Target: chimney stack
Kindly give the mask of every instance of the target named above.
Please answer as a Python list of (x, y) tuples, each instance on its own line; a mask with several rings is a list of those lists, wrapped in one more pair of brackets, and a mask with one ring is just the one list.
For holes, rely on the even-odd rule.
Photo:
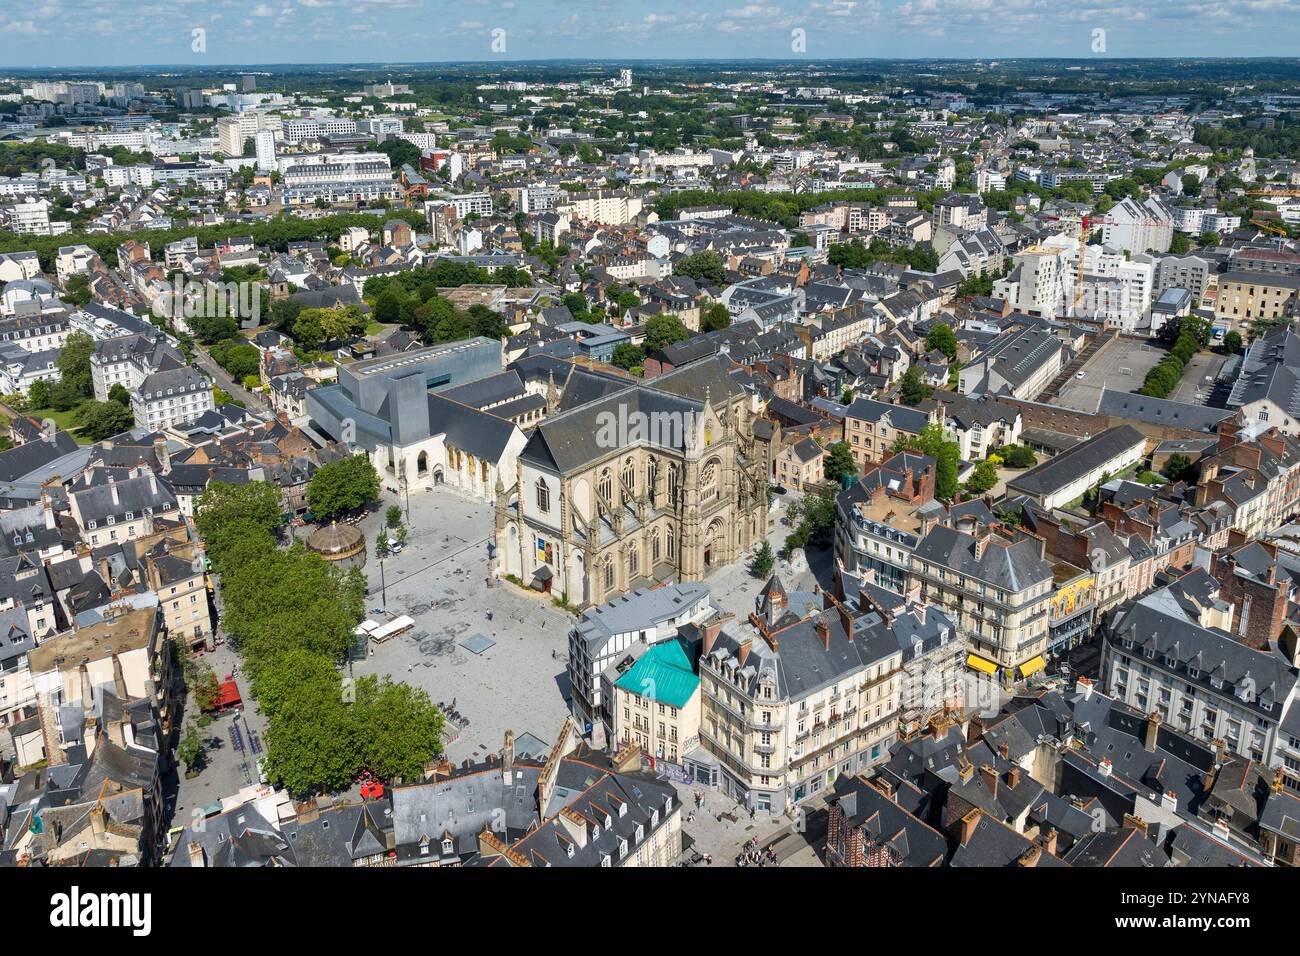
[(830, 634), (829, 623), (823, 618), (819, 618), (815, 624), (815, 630), (825, 649), (829, 652)]
[(1019, 866), (1027, 868), (1032, 868), (1037, 866), (1042, 856), (1042, 847), (1035, 845), (1025, 851), (1020, 857), (1017, 862)]
[(979, 809), (974, 809), (961, 819), (961, 835), (960, 842), (962, 846), (967, 845), (974, 834), (979, 822), (981, 813)]
[(1019, 786), (1021, 779), (1022, 768), (1018, 765), (1013, 765), (1007, 773), (1007, 781), (1009, 786), (1013, 789)]
[(980, 768), (980, 773), (986, 788), (992, 796), (996, 798), (998, 787), (998, 776), (994, 768), (984, 763)]
[(1158, 711), (1154, 711), (1149, 714), (1146, 722), (1144, 740), (1144, 749), (1149, 752), (1154, 752), (1157, 744), (1158, 731), (1162, 723), (1163, 717)]
[(1055, 828), (1048, 827), (1044, 832), (1042, 846), (1044, 852), (1052, 856), (1056, 856), (1058, 843), (1058, 832)]
[(513, 781), (513, 770), (515, 755), (513, 731), (508, 729), (504, 734), (503, 747), (501, 753), (502, 775), (503, 783), (509, 787)]

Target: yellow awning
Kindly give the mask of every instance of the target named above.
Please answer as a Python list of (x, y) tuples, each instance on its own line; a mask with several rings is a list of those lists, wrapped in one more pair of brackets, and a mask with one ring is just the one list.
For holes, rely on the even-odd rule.
[(998, 665), (974, 654), (969, 654), (967, 660), (967, 666), (987, 674), (994, 674), (998, 669)]
[(1038, 671), (1043, 669), (1046, 665), (1044, 658), (1040, 654), (1021, 665), (1020, 669), (1023, 677), (1027, 678)]

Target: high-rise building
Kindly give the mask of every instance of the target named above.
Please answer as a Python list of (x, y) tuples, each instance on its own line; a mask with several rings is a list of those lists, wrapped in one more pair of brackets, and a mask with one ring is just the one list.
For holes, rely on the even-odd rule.
[(257, 161), (258, 172), (270, 172), (276, 169), (274, 133), (268, 129), (262, 129), (257, 132), (254, 138)]

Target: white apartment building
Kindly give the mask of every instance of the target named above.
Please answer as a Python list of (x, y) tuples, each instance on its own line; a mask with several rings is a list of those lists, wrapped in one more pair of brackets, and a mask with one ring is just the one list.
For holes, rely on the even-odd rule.
[(285, 119), (282, 124), (283, 140), (289, 144), (296, 144), (305, 140), (318, 139), (328, 136), (337, 136), (356, 135), (358, 128), (356, 120), (326, 114), (296, 119)]
[(212, 385), (194, 369), (187, 366), (155, 372), (147, 376), (131, 394), (131, 405), (136, 425), (145, 427), (150, 431), (159, 431), (177, 423), (191, 421), (214, 408)]
[(337, 202), (399, 198), (399, 191), (392, 178), (391, 164), (387, 155), (380, 153), (363, 153), (304, 157), (282, 162), (285, 203), (291, 205), (312, 203), (319, 199), (329, 202)]
[(56, 234), (52, 226), (62, 225), (63, 229), (57, 231), (66, 231), (68, 223), (56, 224), (51, 222), (50, 217), (51, 204), (44, 198), (16, 203), (6, 208), (5, 227), (10, 231), (22, 234), (45, 235)]
[(268, 173), (276, 170), (275, 138), (273, 132), (268, 129), (262, 129), (257, 131), (254, 137), (255, 152), (257, 159), (257, 168), (259, 172)]
[(607, 225), (625, 225), (640, 216), (643, 206), (642, 197), (616, 192), (599, 191), (586, 194), (575, 194), (567, 199), (556, 204), (555, 210), (569, 213), (575, 219), (596, 222)]
[(1102, 226), (1102, 243), (1133, 254), (1151, 252), (1169, 252), (1174, 230), (1174, 213), (1162, 200), (1153, 196), (1141, 202), (1129, 197), (1111, 207)]
[(97, 256), (94, 250), (83, 244), (59, 247), (55, 260), (56, 275), (60, 284), (66, 284), (67, 280), (75, 275), (88, 273)]
[(239, 157), (244, 155), (244, 145), (247, 140), (254, 138), (258, 130), (266, 129), (278, 136), (284, 136), (283, 123), (280, 117), (261, 112), (245, 111), (217, 120), (219, 149), (228, 157)]
[(489, 192), (474, 192), (469, 193), (449, 195), (433, 200), (426, 204), (426, 211), (431, 215), (434, 210), (446, 206), (450, 206), (458, 219), (464, 220), (470, 214), (485, 217), (493, 216), (495, 208), (492, 197)]
[(1015, 310), (1050, 319), (1064, 313), (1067, 306), (1066, 286), (1069, 261), (1066, 251), (1058, 246), (1040, 244), (1025, 249), (1013, 256), (1013, 267), (1007, 276), (994, 281), (993, 296), (1009, 301)]

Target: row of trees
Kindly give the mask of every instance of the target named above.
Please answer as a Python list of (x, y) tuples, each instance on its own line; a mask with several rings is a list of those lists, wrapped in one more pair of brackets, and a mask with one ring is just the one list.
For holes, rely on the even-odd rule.
[(342, 573), (298, 543), (285, 551), (277, 546), (276, 530), (282, 521), (279, 490), (271, 483), (255, 482), (239, 486), (215, 483), (197, 500), (196, 523), (221, 582), (224, 630), (236, 639), (251, 681), (251, 692), (269, 723), (267, 734), (267, 773), (297, 794), (336, 790), (347, 785), (364, 768), (383, 778), (414, 778), (441, 749), (444, 719), (424, 692), (385, 677), (344, 678), (339, 668), (353, 642), (354, 630), (363, 618), (366, 580), (358, 568)]
[(1176, 388), (1182, 376), (1187, 362), (1201, 348), (1196, 336), (1190, 331), (1183, 331), (1175, 342), (1172, 351), (1147, 373), (1139, 393), (1159, 398), (1165, 398)]
[[(267, 221), (250, 223), (240, 227), (243, 233), (251, 235), (255, 244), (267, 246), (276, 251), (285, 252), (290, 242), (316, 240), (335, 241), (345, 229), (356, 226), (374, 230), (379, 214), (388, 219), (402, 219), (416, 228), (427, 228), (424, 218), (417, 210), (393, 209), (377, 213), (342, 213), (311, 220), (285, 213)], [(83, 243), (96, 251), (106, 262), (114, 260), (117, 246), (134, 235), (127, 232), (105, 233), (70, 232), (59, 236), (43, 236), (0, 232), (0, 253), (30, 250), (37, 252), (43, 271), (53, 273), (58, 247)], [(232, 234), (230, 225), (181, 227), (149, 232), (149, 241), (155, 250), (170, 242), (192, 236), (196, 237), (200, 248), (209, 248)]]

